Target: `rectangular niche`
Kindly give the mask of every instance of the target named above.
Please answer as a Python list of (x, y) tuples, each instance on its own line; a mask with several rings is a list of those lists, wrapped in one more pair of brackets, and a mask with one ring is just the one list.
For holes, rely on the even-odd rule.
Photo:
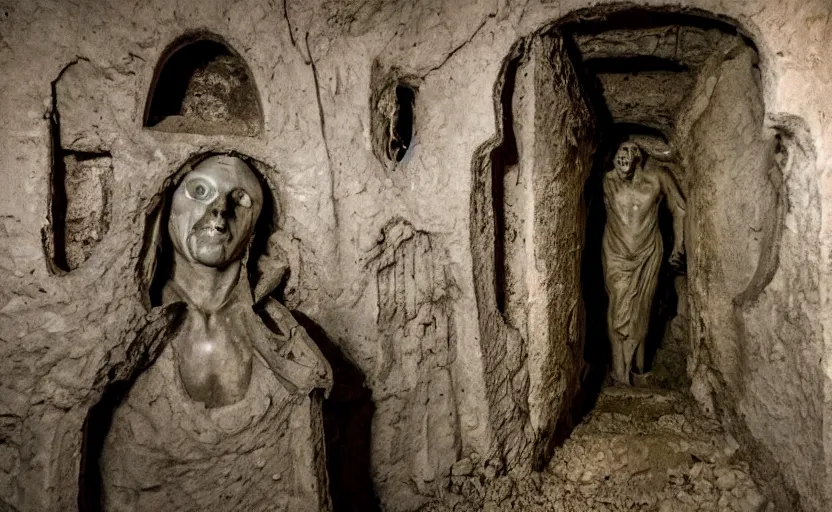
[(89, 258), (108, 230), (111, 214), (110, 195), (113, 182), (113, 165), (109, 149), (117, 136), (113, 127), (117, 126), (110, 102), (113, 94), (112, 85), (105, 72), (83, 57), (79, 57), (66, 65), (51, 84), (52, 94), (52, 108), (50, 117), (51, 161), (48, 217), (51, 224), (43, 231), (43, 243), (50, 269), (54, 273), (68, 272), (77, 268)]
[(107, 153), (62, 152), (61, 158), (56, 159), (52, 177), (52, 191), (51, 212), (53, 239), (50, 254), (56, 268), (65, 271), (74, 270), (90, 257), (94, 249), (103, 238), (109, 228), (111, 211), (110, 194), (113, 178), (112, 157)]

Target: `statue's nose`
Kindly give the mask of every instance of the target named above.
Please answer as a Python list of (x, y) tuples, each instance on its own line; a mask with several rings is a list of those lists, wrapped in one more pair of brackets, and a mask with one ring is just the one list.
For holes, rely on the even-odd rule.
[(219, 217), (224, 219), (228, 217), (228, 206), (229, 202), (226, 195), (221, 195), (210, 204), (210, 211), (213, 217)]

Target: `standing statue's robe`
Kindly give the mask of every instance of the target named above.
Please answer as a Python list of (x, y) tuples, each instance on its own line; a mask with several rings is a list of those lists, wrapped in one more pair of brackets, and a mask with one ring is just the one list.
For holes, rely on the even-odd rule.
[(619, 340), (623, 341), (623, 356), (626, 361), (631, 361), (640, 343), (644, 342), (648, 329), (650, 312), (658, 281), (663, 254), (663, 240), (657, 228), (652, 236), (634, 252), (628, 249), (618, 235), (615, 229), (607, 229), (604, 234), (602, 245), (602, 257), (606, 291), (609, 297), (609, 306), (607, 318), (609, 331)]
[(606, 290), (609, 298), (607, 325), (612, 352), (613, 378), (620, 383), (629, 384), (633, 362), (638, 373), (646, 371), (645, 342), (649, 324), (651, 308), (658, 281), (663, 255), (663, 241), (658, 222), (660, 204), (664, 198), (673, 217), (674, 245), (673, 264), (681, 264), (685, 200), (667, 166), (650, 159), (645, 162), (640, 148), (632, 142), (624, 141), (616, 154), (617, 167), (604, 175), (602, 182), (607, 219), (602, 240), (602, 260)]
[[(331, 369), (304, 330), (291, 320), (291, 314), (274, 299), (267, 298), (259, 304), (263, 318), (255, 312), (247, 279), (241, 278), (226, 306), (215, 313), (237, 339), (244, 339), (253, 353), (250, 382), (244, 398), (232, 404), (209, 409), (189, 397), (179, 374), (174, 346), (176, 336), (186, 336), (196, 321), (188, 315), (197, 315), (190, 303), (174, 340), (169, 340), (156, 361), (136, 379), (122, 403), (116, 408), (100, 461), (103, 505), (106, 512), (239, 511), (316, 512), (330, 509), (325, 465), (321, 407), (322, 395), (331, 387)], [(185, 300), (173, 290), (166, 290), (166, 300)]]
[(663, 195), (661, 175), (650, 170), (640, 169), (631, 181), (617, 176), (613, 170), (604, 177), (604, 198), (607, 214), (607, 220), (602, 241), (602, 259), (606, 290), (609, 297), (607, 324), (612, 349), (613, 377), (620, 382), (628, 382), (631, 366), (634, 361), (639, 371), (644, 371), (644, 345), (649, 323), (650, 311), (658, 280), (663, 254), (663, 243), (658, 224), (658, 208)]

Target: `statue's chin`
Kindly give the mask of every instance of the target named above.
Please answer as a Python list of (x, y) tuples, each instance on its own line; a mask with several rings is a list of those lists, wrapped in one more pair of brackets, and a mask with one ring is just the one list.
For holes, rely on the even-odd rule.
[(620, 175), (625, 178), (628, 179), (632, 178), (634, 174), (635, 170), (628, 166), (629, 167), (623, 168), (618, 169)]
[(202, 265), (212, 267), (222, 267), (226, 266), (239, 256), (239, 244), (235, 243), (238, 239), (227, 232), (223, 233), (213, 233), (209, 230), (194, 230), (189, 235), (186, 241), (189, 252), (193, 260)]
[(189, 249), (194, 260), (201, 265), (212, 267), (223, 267), (230, 263), (229, 252), (223, 243), (203, 244), (191, 243)]

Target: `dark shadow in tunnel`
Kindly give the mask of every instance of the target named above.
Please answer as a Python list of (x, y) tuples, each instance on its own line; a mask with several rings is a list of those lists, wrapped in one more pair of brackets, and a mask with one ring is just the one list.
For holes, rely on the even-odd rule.
[(584, 349), (584, 359), (587, 365), (583, 383), (583, 414), (588, 413), (595, 405), (598, 396), (605, 383), (611, 358), (611, 349), (606, 327), (606, 315), (608, 304), (608, 298), (605, 290), (601, 254), (603, 232), (606, 221), (606, 213), (603, 201), (602, 179), (610, 152), (611, 140), (602, 137), (592, 172), (585, 185), (584, 194), (587, 211), (585, 244), (582, 260), (582, 287), (586, 316), (586, 335)]
[[(674, 240), (673, 231), (673, 219), (664, 199), (659, 210), (659, 227), (663, 242), (663, 256), (658, 279), (657, 286), (653, 301), (647, 336), (645, 342), (645, 359), (646, 371), (651, 371), (656, 363), (657, 352), (662, 346), (668, 324), (677, 315), (678, 297), (674, 282), (674, 278), (684, 272), (684, 267), (680, 270), (672, 268), (668, 261), (672, 250)], [(675, 369), (684, 372), (684, 368)], [(677, 380), (683, 376), (674, 376)]]
[(365, 384), (365, 376), (353, 361), (326, 334), (322, 328), (304, 314), (297, 311), (291, 311), (294, 317), (316, 344), (333, 369), (334, 383), (331, 393), (323, 403), (323, 415), (327, 468), (334, 512), (376, 512), (381, 510), (373, 485), (371, 475), (371, 427), (375, 406), (372, 399), (372, 392)]
[(491, 194), (494, 217), (494, 255), (495, 281), (494, 285), (497, 308), (502, 314), (506, 314), (506, 291), (507, 287), (506, 276), (506, 246), (505, 242), (506, 230), (505, 199), (505, 188), (504, 181), (507, 168), (518, 163), (519, 157), (516, 136), (514, 132), (514, 120), (512, 100), (520, 58), (518, 57), (509, 62), (505, 74), (505, 79), (500, 98), (503, 116), (503, 142), (490, 153), (492, 173)]
[(91, 407), (83, 426), (83, 437), (79, 475), (78, 512), (102, 512), (102, 475), (99, 460), (102, 454), (106, 437), (110, 430), (115, 411), (122, 402), (132, 386), (134, 380), (113, 382), (106, 390), (98, 403)]

